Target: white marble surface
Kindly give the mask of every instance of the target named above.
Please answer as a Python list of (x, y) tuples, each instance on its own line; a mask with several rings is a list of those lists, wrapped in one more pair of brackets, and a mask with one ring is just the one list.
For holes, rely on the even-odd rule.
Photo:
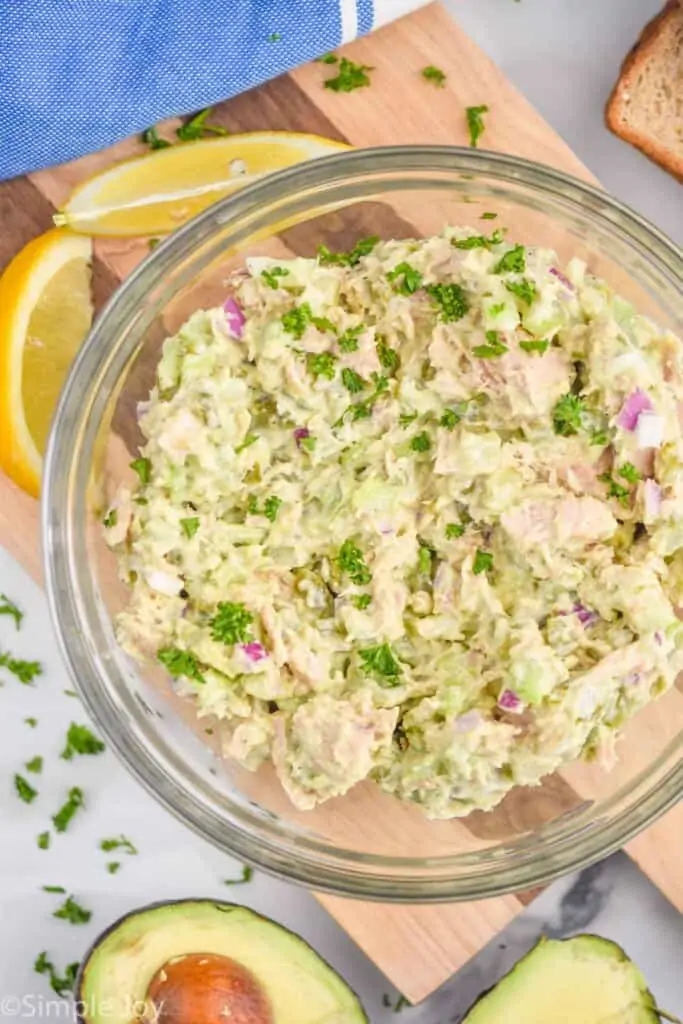
[[(305, 891), (257, 874), (250, 884), (228, 889), (221, 880), (238, 875), (241, 868), (182, 827), (137, 786), (111, 754), (68, 762), (58, 758), (69, 721), (85, 721), (79, 703), (63, 692), (70, 686), (56, 649), (42, 593), (4, 553), (0, 552), (0, 592), (8, 593), (28, 611), (24, 629), (16, 634), (10, 620), (0, 619), (0, 650), (10, 649), (18, 657), (39, 658), (46, 669), (34, 687), (26, 687), (0, 671), (0, 893), (0, 1021), (67, 1018), (43, 978), (33, 974), (32, 964), (39, 951), (47, 949), (58, 968), (78, 959), (94, 936), (118, 915), (151, 900), (194, 895), (224, 897), (244, 902), (299, 931), (345, 976), (361, 995), (373, 1024), (396, 1020), (394, 1011), (383, 1006), (383, 995), (397, 996), (381, 975)], [(658, 8), (655, 0), (454, 0), (449, 5), (464, 26), (488, 51), (608, 187), (683, 243), (682, 187), (603, 129), (601, 113), (621, 60), (642, 25)], [(680, 972), (683, 920), (621, 854), (579, 876), (557, 883), (458, 975), (418, 1009), (404, 1009), (400, 1019), (421, 1024), (457, 1022), (466, 1006), (524, 952), (542, 931), (557, 936), (588, 929), (617, 940), (640, 963), (661, 1005), (674, 1013), (683, 1014), (683, 977)], [(54, 837), (50, 851), (39, 851), (35, 841), (73, 784), (83, 786), (87, 805), (65, 835)], [(42, 893), (43, 884), (62, 885), (94, 913), (89, 925), (74, 927), (50, 917), (60, 897)], [(16, 799), (10, 780), (37, 753), (45, 758), (44, 774), (34, 780), (40, 796), (29, 807)], [(139, 847), (139, 857), (116, 856), (124, 865), (114, 877), (106, 872), (107, 856), (97, 848), (101, 837), (127, 833)], [(33, 730), (23, 720), (32, 715), (40, 721)]]

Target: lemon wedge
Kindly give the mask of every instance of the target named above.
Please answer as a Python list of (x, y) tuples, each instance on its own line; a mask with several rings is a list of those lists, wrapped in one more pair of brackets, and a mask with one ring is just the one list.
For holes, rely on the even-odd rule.
[(54, 218), (55, 223), (80, 233), (97, 236), (107, 235), (120, 236), (155, 235), (170, 232), (216, 201), (268, 174), (306, 160), (324, 156), (350, 147), (343, 143), (313, 135), (270, 131), (259, 133), (248, 133), (175, 145), (118, 163), (89, 179), (76, 188), (63, 208)]
[(26, 491), (35, 496), (39, 494), (41, 467), (52, 416), (68, 368), (92, 321), (90, 261), (92, 256), (92, 245), (89, 239), (56, 228), (33, 240), (16, 255), (0, 278), (0, 468)]

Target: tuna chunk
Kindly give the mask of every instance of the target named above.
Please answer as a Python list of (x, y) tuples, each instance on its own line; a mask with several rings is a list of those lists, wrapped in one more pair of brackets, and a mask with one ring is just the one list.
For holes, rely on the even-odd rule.
[(503, 527), (511, 538), (523, 548), (529, 548), (545, 544), (556, 544), (560, 546), (584, 546), (592, 542), (606, 539), (612, 535), (617, 526), (617, 521), (607, 507), (595, 497), (570, 497), (526, 502), (503, 514), (501, 521)]

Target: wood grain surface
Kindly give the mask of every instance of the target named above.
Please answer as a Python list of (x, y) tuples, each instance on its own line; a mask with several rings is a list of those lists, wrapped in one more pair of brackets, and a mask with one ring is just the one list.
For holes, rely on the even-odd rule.
[[(372, 88), (340, 95), (321, 86), (331, 69), (318, 63), (307, 65), (282, 78), (218, 106), (213, 119), (233, 132), (276, 129), (312, 132), (359, 146), (404, 143), (468, 144), (464, 110), (467, 105), (489, 104), (485, 147), (535, 159), (591, 181), (590, 174), (569, 149), (439, 5), (434, 4), (344, 49), (349, 58), (374, 67)], [(393, 906), (362, 903), (321, 895), (320, 901), (411, 1002), (424, 998), (497, 934), (534, 895), (529, 892), (472, 903), (435, 906)], [(70, 164), (0, 184), (0, 270), (29, 239), (49, 228), (54, 209), (65, 201), (74, 186), (100, 169), (143, 150), (139, 140), (131, 139)], [(683, 832), (683, 807), (679, 807), (630, 844), (628, 852), (670, 899), (683, 910), (683, 875), (677, 844)], [(599, 793), (600, 785), (588, 767), (549, 779), (531, 801), (514, 794), (506, 804), (504, 831), (522, 831)], [(38, 581), (41, 576), (38, 505), (0, 475), (0, 541)], [(97, 308), (149, 250), (146, 239), (99, 239), (95, 240), (94, 289)], [(646, 762), (650, 730), (676, 731), (683, 720), (683, 694), (678, 694), (680, 715), (664, 719), (655, 709), (646, 724), (633, 726), (630, 735)], [(461, 835), (494, 843), (499, 836), (502, 818), (477, 813), (456, 826)], [(437, 64), (447, 74), (447, 88), (437, 89), (422, 80), (419, 72), (426, 64)], [(294, 227), (282, 237), (286, 251), (306, 250), (309, 240)], [(372, 217), (386, 216), (376, 209)]]

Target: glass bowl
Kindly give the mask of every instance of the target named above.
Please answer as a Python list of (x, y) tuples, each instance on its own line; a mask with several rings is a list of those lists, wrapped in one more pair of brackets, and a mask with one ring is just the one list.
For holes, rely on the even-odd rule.
[(292, 808), (269, 768), (251, 774), (219, 758), (220, 723), (197, 719), (191, 706), (174, 695), (163, 672), (135, 665), (117, 646), (111, 620), (127, 596), (103, 537), (101, 517), (140, 442), (135, 407), (148, 396), (160, 347), (194, 309), (222, 304), (227, 274), (249, 255), (313, 254), (319, 243), (344, 251), (364, 236), (403, 237), (436, 233), (446, 224), (479, 226), (482, 212), (495, 211), (509, 238), (553, 247), (563, 261), (577, 254), (643, 312), (683, 335), (683, 263), (680, 251), (653, 226), (599, 190), (550, 169), (512, 157), (457, 148), (416, 146), (353, 151), (310, 162), (273, 176), (215, 205), (171, 236), (131, 274), (106, 307), (75, 362), (57, 410), (44, 474), (43, 534), (49, 602), (64, 654), (84, 703), (108, 741), (135, 776), (181, 820), (228, 853), (311, 888), (375, 900), (427, 902), (476, 899), (539, 885), (614, 851), (674, 804), (683, 791), (683, 691), (676, 688), (639, 714), (626, 729), (617, 766), (609, 772), (594, 763), (569, 766), (534, 789), (516, 788), (495, 811), (451, 821), (428, 822), (417, 808), (403, 805), (368, 782), (309, 813)]

